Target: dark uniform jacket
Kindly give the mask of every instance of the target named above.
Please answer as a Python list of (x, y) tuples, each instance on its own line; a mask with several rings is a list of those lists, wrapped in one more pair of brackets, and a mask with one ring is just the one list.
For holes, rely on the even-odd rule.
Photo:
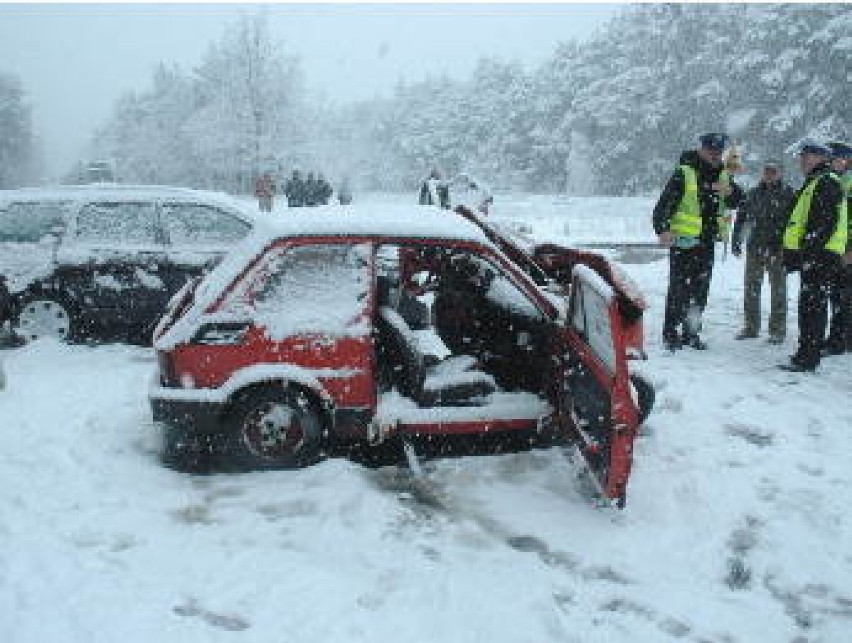
[(304, 205), (310, 207), (318, 205), (321, 199), (320, 191), (318, 181), (313, 177), (309, 177), (304, 184)]
[(837, 224), (837, 207), (844, 195), (841, 183), (825, 176), (830, 170), (828, 163), (823, 163), (814, 168), (807, 176), (805, 182), (795, 195), (796, 200), (812, 180), (818, 181), (814, 191), (803, 238), (801, 242), (801, 250), (803, 254), (825, 251), (825, 246), (835, 231)]
[(289, 207), (301, 207), (305, 205), (305, 185), (301, 178), (297, 177), (291, 177), (286, 183), (284, 192), (287, 197)]
[[(711, 184), (717, 182), (723, 166), (715, 167), (703, 160), (695, 150), (682, 152), (678, 165), (688, 165), (696, 169), (698, 184), (698, 195), (702, 220), (702, 228), (699, 239), (706, 244), (714, 244), (718, 231), (718, 216), (719, 195), (710, 188)], [(676, 213), (684, 192), (685, 180), (683, 172), (677, 168), (666, 184), (654, 209), (653, 216), (653, 226), (656, 234), (669, 231), (672, 219)], [(742, 189), (731, 180), (732, 193), (724, 201), (728, 208), (737, 208), (745, 196)]]
[(329, 200), (333, 193), (333, 189), (329, 183), (323, 178), (317, 178), (317, 203), (323, 205), (328, 204)]
[[(449, 190), (449, 186), (445, 183), (436, 179), (427, 179), (421, 186), (419, 194), (419, 205), (436, 205), (446, 209), (450, 209)], [(433, 194), (433, 186), (439, 202), (435, 204)]]
[(781, 253), (783, 246), (783, 236), (795, 198), (795, 192), (792, 187), (782, 181), (770, 183), (762, 181), (749, 191), (738, 211), (732, 234), (732, 248), (736, 253), (741, 249), (744, 232), (748, 235), (747, 248), (748, 253), (769, 254)]

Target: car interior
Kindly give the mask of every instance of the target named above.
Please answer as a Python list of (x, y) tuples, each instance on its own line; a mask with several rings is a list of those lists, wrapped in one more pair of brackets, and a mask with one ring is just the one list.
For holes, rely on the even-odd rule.
[[(518, 392), (541, 393), (549, 362), (545, 317), (498, 268), (472, 253), (448, 248), (383, 246), (379, 251), (377, 265), (376, 341), (380, 391), (395, 390), (422, 406), (474, 406), (487, 404), (489, 395), (496, 392)], [(417, 263), (422, 269), (408, 275), (402, 265), (412, 252), (417, 254)]]

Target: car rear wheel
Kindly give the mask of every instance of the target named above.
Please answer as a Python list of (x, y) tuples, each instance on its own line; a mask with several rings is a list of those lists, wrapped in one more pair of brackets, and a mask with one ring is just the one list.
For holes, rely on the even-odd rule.
[(312, 399), (299, 389), (270, 386), (248, 391), (236, 402), (232, 415), (233, 422), (231, 436), (233, 443), (233, 452), (238, 462), (251, 468), (274, 469), (294, 469), (312, 464), (320, 459), (323, 445), (323, 427), (321, 418)]
[(29, 341), (44, 337), (50, 337), (63, 341), (74, 341), (79, 338), (80, 326), (79, 320), (73, 308), (61, 299), (51, 296), (35, 295), (25, 300), (21, 306), (13, 326), (15, 333)]

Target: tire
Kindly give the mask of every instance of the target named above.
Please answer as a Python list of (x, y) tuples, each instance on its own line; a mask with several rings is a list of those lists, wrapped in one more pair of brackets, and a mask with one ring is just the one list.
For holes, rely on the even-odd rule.
[(29, 341), (44, 337), (52, 337), (61, 341), (70, 342), (80, 341), (82, 333), (82, 325), (76, 309), (62, 298), (49, 294), (34, 294), (27, 297), (20, 306), (16, 317), (13, 323), (13, 330), (18, 335)]
[(247, 390), (236, 401), (230, 415), (229, 437), (231, 442), (231, 454), (238, 465), (253, 469), (296, 469), (315, 463), (321, 458), (323, 447), (323, 423), (315, 403), (305, 392), (293, 387), (270, 386)]
[(202, 442), (199, 437), (191, 432), (172, 426), (168, 425), (163, 428), (160, 458), (163, 465), (180, 472), (191, 473), (205, 472), (209, 464)]
[(630, 374), (630, 380), (637, 394), (639, 411), (639, 425), (643, 424), (649, 415), (653, 407), (655, 400), (655, 390), (652, 384), (643, 376), (637, 373)]

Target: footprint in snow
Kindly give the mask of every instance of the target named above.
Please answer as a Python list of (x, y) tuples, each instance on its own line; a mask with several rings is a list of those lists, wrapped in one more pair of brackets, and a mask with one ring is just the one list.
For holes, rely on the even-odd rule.
[(661, 618), (652, 608), (627, 598), (614, 598), (604, 603), (599, 607), (600, 611), (623, 615), (638, 617), (654, 624), (665, 633), (674, 638), (682, 638), (690, 634), (692, 630), (691, 626), (677, 619), (670, 617)]
[(761, 448), (769, 446), (773, 443), (774, 439), (773, 434), (760, 427), (753, 425), (741, 423), (729, 423), (724, 425), (725, 432), (731, 436), (740, 438), (751, 444)]
[(564, 570), (581, 576), (584, 580), (595, 581), (603, 581), (616, 584), (625, 585), (631, 584), (630, 580), (624, 575), (609, 566), (597, 566), (581, 567), (580, 562), (575, 556), (567, 553), (551, 550), (545, 542), (535, 536), (525, 535), (509, 536), (505, 542), (512, 548), (518, 551), (533, 553), (546, 565)]
[(186, 604), (173, 607), (174, 614), (184, 617), (194, 617), (200, 619), (209, 625), (230, 631), (240, 631), (248, 629), (250, 625), (246, 620), (239, 616), (228, 615), (216, 613), (201, 607), (195, 599), (190, 599)]
[(668, 396), (661, 399), (655, 410), (658, 412), (679, 413), (683, 413), (683, 401), (679, 398), (678, 398)]

